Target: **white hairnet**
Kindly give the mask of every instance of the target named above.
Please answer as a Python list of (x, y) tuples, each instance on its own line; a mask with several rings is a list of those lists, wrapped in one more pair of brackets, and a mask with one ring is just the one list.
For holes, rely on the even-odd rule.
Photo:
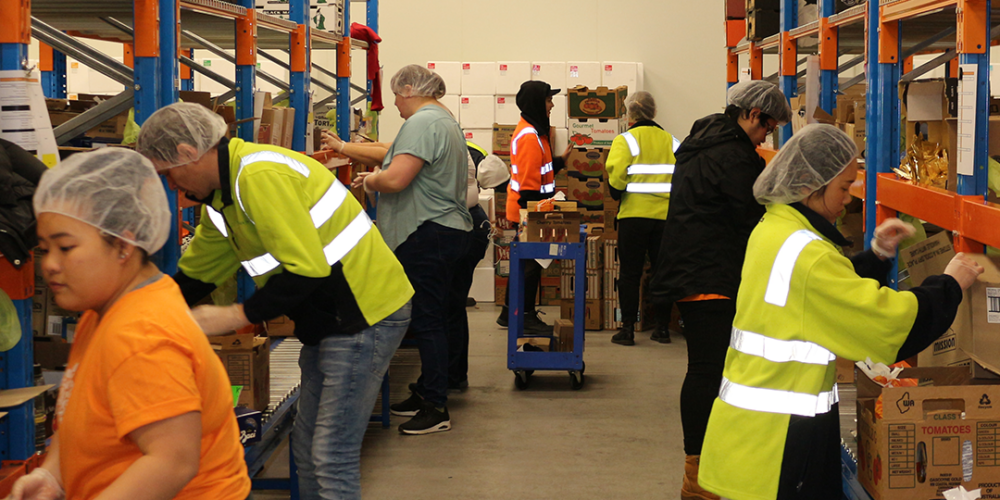
[(791, 119), (791, 109), (787, 98), (775, 84), (759, 80), (752, 80), (735, 84), (727, 93), (727, 104), (736, 106), (745, 110), (750, 110), (754, 108), (759, 108), (761, 112), (770, 116), (775, 119), (781, 124), (787, 124)]
[(446, 86), (444, 80), (436, 73), (420, 65), (408, 65), (399, 70), (391, 79), (390, 86), (392, 92), (403, 97), (431, 97), (439, 99), (446, 94)]
[(508, 181), (511, 177), (510, 170), (501, 158), (494, 154), (490, 154), (478, 165), (477, 180), (480, 186), (486, 189), (494, 188)]
[(646, 120), (653, 120), (656, 114), (656, 106), (654, 98), (649, 92), (643, 91), (638, 91), (628, 96), (626, 100), (626, 106), (629, 118), (635, 122)]
[[(158, 110), (143, 123), (136, 144), (136, 151), (156, 163), (160, 171), (196, 161), (218, 143), (226, 135), (228, 128), (223, 118), (201, 105), (190, 103), (175, 103)], [(195, 157), (179, 154), (177, 147), (181, 144), (186, 144), (198, 151)]]
[(789, 139), (754, 183), (754, 196), (760, 204), (782, 203), (788, 204), (800, 201), (830, 182), (838, 175), (858, 156), (857, 148), (852, 138), (835, 126), (824, 124), (812, 124), (804, 127)]
[(161, 248), (168, 238), (171, 216), (162, 182), (150, 161), (138, 153), (122, 148), (107, 148), (98, 151), (73, 155), (43, 175), (34, 195), (33, 202), (36, 215), (45, 212), (57, 213), (79, 220), (144, 249), (150, 255)]

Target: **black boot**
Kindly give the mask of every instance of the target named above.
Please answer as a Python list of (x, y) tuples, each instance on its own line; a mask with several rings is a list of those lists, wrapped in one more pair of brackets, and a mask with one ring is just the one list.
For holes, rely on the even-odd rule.
[(509, 323), (509, 310), (507, 306), (502, 306), (502, 309), (500, 315), (497, 319), (497, 324), (502, 327), (507, 328)]
[(667, 344), (671, 343), (671, 341), (668, 328), (665, 326), (657, 326), (650, 338), (652, 340), (663, 344)]
[(620, 331), (612, 337), (611, 341), (616, 344), (630, 346), (635, 345), (634, 338), (634, 324), (627, 324), (622, 327)]

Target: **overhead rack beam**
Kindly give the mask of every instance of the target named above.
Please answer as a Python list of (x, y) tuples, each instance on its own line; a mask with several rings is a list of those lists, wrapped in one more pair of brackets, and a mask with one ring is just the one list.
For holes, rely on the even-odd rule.
[[(236, 57), (230, 54), (224, 49), (204, 38), (188, 30), (182, 30), (181, 32), (184, 37), (199, 43), (207, 50), (229, 62), (236, 65)], [(289, 90), (289, 84), (278, 78), (258, 68), (256, 72), (257, 77), (285, 91)], [(257, 54), (261, 54), (260, 49)]]
[(32, 16), (32, 36), (44, 43), (65, 54), (78, 60), (87, 66), (120, 83), (127, 87), (131, 87), (135, 84), (132, 69), (114, 59), (60, 31)]
[[(290, 70), (290, 65), (264, 50), (258, 50), (258, 54), (264, 58), (277, 64), (286, 70)], [(312, 80), (311, 84), (329, 92), (336, 96), (336, 89), (320, 81)], [(317, 69), (317, 65), (313, 64), (312, 67)], [(288, 90), (286, 87), (282, 90)]]
[(94, 107), (58, 126), (53, 130), (57, 144), (62, 145), (94, 128), (108, 120), (128, 111), (133, 106), (134, 90), (130, 87), (117, 95), (100, 103)]

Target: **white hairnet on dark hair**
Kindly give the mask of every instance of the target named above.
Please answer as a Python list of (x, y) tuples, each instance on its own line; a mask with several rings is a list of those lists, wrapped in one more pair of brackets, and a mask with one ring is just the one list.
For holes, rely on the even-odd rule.
[(735, 84), (727, 93), (727, 104), (736, 106), (747, 111), (758, 107), (764, 113), (775, 119), (781, 124), (787, 124), (791, 119), (791, 109), (787, 98), (775, 84), (759, 80), (752, 80)]
[[(199, 104), (187, 103), (175, 103), (158, 110), (143, 123), (136, 144), (136, 151), (157, 163), (156, 167), (161, 171), (198, 160), (221, 140), (227, 134), (227, 125), (222, 117)], [(194, 148), (197, 152), (195, 156), (181, 155), (176, 147), (181, 144), (186, 144)]]
[(626, 100), (626, 106), (629, 118), (635, 122), (646, 120), (653, 120), (656, 114), (656, 106), (654, 98), (649, 92), (643, 91), (638, 91), (628, 96)]
[(432, 97), (438, 100), (446, 94), (446, 86), (444, 80), (436, 73), (420, 65), (413, 65), (404, 66), (391, 78), (390, 87), (392, 92), (403, 97)]
[(162, 182), (150, 161), (138, 153), (122, 148), (107, 148), (98, 151), (73, 155), (43, 175), (34, 195), (33, 204), (36, 215), (47, 212), (56, 213), (82, 221), (118, 238), (133, 244), (152, 254), (161, 248), (168, 238), (171, 216)]
[(754, 196), (761, 205), (775, 203), (788, 204), (800, 201), (829, 183), (838, 175), (858, 156), (857, 148), (852, 138), (835, 126), (824, 124), (812, 124), (804, 127), (787, 141), (756, 181), (754, 185)]

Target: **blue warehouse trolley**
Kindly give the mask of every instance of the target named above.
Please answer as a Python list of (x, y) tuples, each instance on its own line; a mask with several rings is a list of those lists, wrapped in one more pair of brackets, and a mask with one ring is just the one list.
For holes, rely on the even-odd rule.
[[(585, 276), (586, 252), (585, 236), (581, 235), (580, 242), (576, 243), (512, 242), (510, 256), (510, 282), (507, 368), (515, 372), (515, 386), (521, 390), (525, 390), (534, 371), (565, 371), (569, 372), (572, 389), (577, 390), (583, 387), (585, 366), (583, 358), (585, 336), (584, 325), (586, 280)], [(525, 335), (524, 330), (524, 292), (523, 288), (524, 272), (523, 260), (546, 259), (574, 260), (577, 289), (574, 295), (573, 332), (573, 350), (564, 352), (526, 351), (518, 351), (518, 338), (552, 338), (551, 345), (555, 345), (554, 335)]]

